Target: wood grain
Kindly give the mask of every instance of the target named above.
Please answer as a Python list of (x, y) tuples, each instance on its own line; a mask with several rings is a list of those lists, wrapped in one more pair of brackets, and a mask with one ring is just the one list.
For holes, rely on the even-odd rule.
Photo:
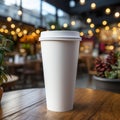
[(3, 100), (2, 98), (0, 109), (0, 119), (7, 120), (119, 120), (120, 118), (120, 113), (119, 115), (120, 109), (120, 94), (116, 94), (114, 93), (97, 90), (87, 89), (77, 89), (75, 90), (75, 94), (74, 109), (70, 111), (66, 112), (60, 112), (62, 113), (49, 111), (46, 109), (45, 90), (43, 89), (28, 89), (26, 90), (21, 90), (12, 92), (4, 93)]

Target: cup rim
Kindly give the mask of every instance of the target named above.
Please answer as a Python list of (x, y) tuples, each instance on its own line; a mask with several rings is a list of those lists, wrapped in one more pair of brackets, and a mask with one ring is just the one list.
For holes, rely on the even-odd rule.
[(44, 41), (49, 40), (54, 40), (52, 41), (57, 40), (63, 40), (72, 41), (76, 40), (81, 41), (81, 39), (80, 35), (78, 31), (63, 30), (57, 30), (53, 31), (45, 31), (41, 32), (41, 36), (39, 38), (40, 41), (46, 40)]

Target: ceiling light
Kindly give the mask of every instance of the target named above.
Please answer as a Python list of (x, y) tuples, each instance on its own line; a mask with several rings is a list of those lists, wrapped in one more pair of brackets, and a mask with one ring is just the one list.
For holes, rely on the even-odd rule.
[(83, 5), (85, 4), (85, 0), (80, 0), (80, 4)]
[(33, 34), (31, 35), (36, 36), (36, 33), (34, 32), (31, 33)]
[(18, 35), (20, 37), (22, 37), (22, 32), (19, 32)]
[(97, 28), (95, 31), (97, 32), (95, 33), (99, 33), (100, 31), (101, 30)]
[(75, 21), (71, 21), (71, 25), (73, 26), (77, 23)]
[(63, 25), (64, 28), (67, 28), (68, 26), (67, 22), (66, 24), (65, 22)]
[(90, 25), (90, 28), (94, 28), (95, 26), (92, 22)]
[(52, 30), (55, 29), (55, 25), (51, 25), (51, 28)]
[(83, 36), (84, 34), (84, 32), (80, 32), (80, 36)]
[(95, 9), (96, 7), (96, 3), (91, 3), (91, 9)]
[(115, 12), (114, 16), (117, 18), (120, 16), (120, 13), (119, 12)]
[(17, 33), (20, 32), (20, 28), (17, 28), (16, 31)]
[(105, 11), (106, 14), (110, 14), (111, 12), (110, 8), (106, 8)]
[(15, 31), (11, 31), (11, 34), (14, 35), (15, 35)]
[(27, 30), (23, 30), (23, 34), (25, 34), (26, 35), (28, 31)]
[(102, 25), (106, 25), (107, 23), (106, 19), (105, 21), (104, 19), (102, 22)]
[(15, 28), (15, 24), (11, 24), (11, 28)]
[(18, 10), (18, 15), (21, 16), (22, 15), (22, 11), (20, 10)]
[(10, 22), (12, 21), (12, 18), (11, 17), (7, 17), (7, 21)]
[(120, 23), (118, 23), (117, 26), (120, 27)]
[(112, 30), (115, 31), (118, 29), (115, 27), (113, 27)]
[(91, 21), (91, 18), (87, 18), (86, 22), (89, 23), (91, 23), (92, 19)]
[(91, 35), (93, 34), (92, 30), (88, 30), (88, 34)]
[(2, 28), (1, 27), (0, 32), (4, 32), (4, 29)]
[(4, 32), (7, 33), (8, 33), (8, 30), (6, 28)]
[(106, 25), (105, 30), (109, 30), (110, 28), (111, 27), (107, 26)]
[(37, 28), (36, 33), (39, 34), (40, 32), (39, 28), (38, 30)]

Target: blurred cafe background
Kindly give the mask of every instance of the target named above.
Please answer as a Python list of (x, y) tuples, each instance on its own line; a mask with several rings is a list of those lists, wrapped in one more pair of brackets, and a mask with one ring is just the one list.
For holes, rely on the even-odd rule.
[(11, 52), (6, 55), (5, 61), (8, 68), (10, 74), (14, 75), (15, 79), (10, 80), (9, 82), (3, 85), (6, 92), (7, 91), (12, 90), (29, 88), (38, 87), (44, 87), (44, 80), (42, 63), (41, 52), (41, 48), (40, 44), (39, 37), (42, 31), (51, 30), (74, 30), (79, 32), (82, 39), (80, 44), (78, 65), (76, 87), (83, 87), (94, 88), (94, 83), (92, 80), (92, 76), (96, 74), (96, 72), (94, 69), (94, 62), (95, 58), (99, 56), (104, 58), (111, 51), (120, 51), (120, 0), (61, 0), (0, 0), (0, 34), (4, 35), (8, 39), (12, 40), (13, 44), (11, 47)]

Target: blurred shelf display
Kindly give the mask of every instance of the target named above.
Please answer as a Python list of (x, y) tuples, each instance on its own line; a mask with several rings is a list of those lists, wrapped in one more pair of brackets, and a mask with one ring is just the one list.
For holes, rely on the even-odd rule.
[(90, 38), (82, 37), (82, 41), (80, 43), (80, 53), (84, 54), (82, 53), (86, 54), (89, 54), (93, 52), (94, 44), (94, 38), (92, 37)]

